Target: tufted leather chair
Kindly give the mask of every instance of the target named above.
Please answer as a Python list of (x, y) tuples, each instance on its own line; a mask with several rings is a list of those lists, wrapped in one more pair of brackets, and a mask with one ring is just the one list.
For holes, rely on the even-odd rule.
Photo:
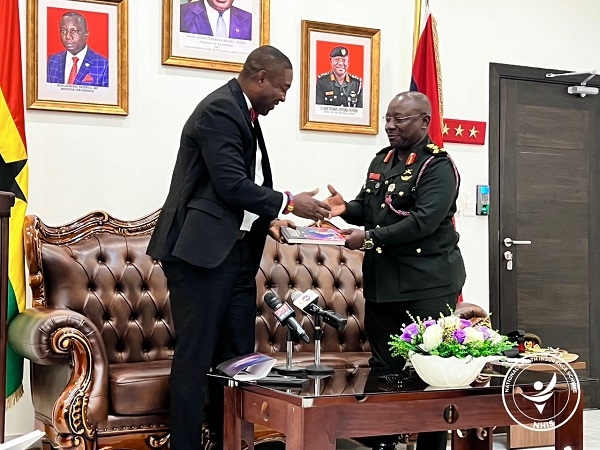
[(36, 426), (45, 431), (52, 445), (67, 448), (160, 448), (166, 445), (168, 438), (168, 383), (174, 343), (174, 332), (165, 277), (158, 262), (145, 255), (146, 246), (157, 217), (157, 212), (139, 220), (126, 222), (115, 219), (103, 212), (95, 212), (61, 227), (46, 226), (37, 216), (27, 216), (25, 222), (25, 249), (32, 295), (32, 307), (19, 314), (11, 323), (9, 340), (14, 349), (31, 361), (31, 384)]
[[(166, 448), (168, 444), (168, 383), (174, 343), (174, 332), (166, 280), (159, 262), (145, 254), (148, 241), (158, 216), (158, 211), (137, 220), (122, 221), (98, 210), (63, 226), (48, 226), (35, 216), (27, 216), (25, 222), (25, 246), (33, 306), (19, 314), (9, 325), (9, 340), (13, 348), (31, 361), (31, 383), (36, 426), (45, 432), (53, 447), (87, 449), (127, 448), (132, 449)], [(257, 280), (256, 350), (285, 361), (286, 333), (262, 299), (269, 289), (288, 302), (293, 290), (313, 289), (320, 294), (319, 305), (348, 317), (348, 324), (342, 332), (325, 325), (322, 341), (322, 363), (338, 368), (367, 366), (370, 350), (363, 328), (364, 302), (362, 294), (362, 253), (335, 246), (299, 245), (280, 244), (268, 237)], [(311, 338), (310, 344), (294, 341), (294, 364), (312, 363), (314, 356), (314, 328), (311, 318), (297, 311), (297, 317)], [(268, 430), (256, 429), (255, 436), (256, 443), (284, 439)]]

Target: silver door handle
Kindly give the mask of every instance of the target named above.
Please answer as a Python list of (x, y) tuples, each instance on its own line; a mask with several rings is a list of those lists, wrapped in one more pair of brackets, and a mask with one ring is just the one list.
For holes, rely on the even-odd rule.
[(506, 247), (509, 247), (514, 244), (515, 245), (529, 245), (533, 242), (529, 240), (512, 240), (512, 239), (508, 237), (506, 238), (505, 238), (503, 242)]

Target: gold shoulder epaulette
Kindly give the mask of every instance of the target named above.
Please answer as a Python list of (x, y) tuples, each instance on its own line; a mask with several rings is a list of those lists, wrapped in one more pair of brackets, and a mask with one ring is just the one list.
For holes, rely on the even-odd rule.
[(426, 146), (426, 147), (429, 151), (435, 155), (439, 154), (446, 153), (445, 149), (443, 148), (438, 147), (436, 144), (432, 143), (431, 143)]

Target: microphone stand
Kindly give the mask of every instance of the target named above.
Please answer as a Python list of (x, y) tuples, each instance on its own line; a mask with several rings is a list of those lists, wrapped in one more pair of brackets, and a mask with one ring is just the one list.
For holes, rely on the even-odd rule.
[(315, 343), (315, 349), (314, 364), (306, 367), (307, 374), (312, 375), (328, 375), (333, 374), (334, 371), (332, 367), (327, 366), (321, 364), (320, 355), (321, 357), (321, 338), (323, 333), (321, 317), (317, 314), (313, 315), (315, 327), (314, 341)]
[(286, 365), (282, 366), (275, 367), (274, 370), (278, 373), (282, 375), (300, 375), (305, 373), (306, 369), (292, 364), (293, 340), (292, 336), (292, 332), (288, 327), (286, 338)]

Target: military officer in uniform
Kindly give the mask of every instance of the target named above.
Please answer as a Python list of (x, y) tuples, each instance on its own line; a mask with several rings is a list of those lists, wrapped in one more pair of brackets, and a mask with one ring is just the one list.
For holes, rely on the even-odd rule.
[(361, 78), (348, 73), (349, 59), (349, 53), (346, 47), (339, 46), (332, 49), (330, 53), (330, 58), (332, 69), (330, 72), (319, 74), (316, 85), (316, 103), (322, 105), (340, 106), (362, 108), (363, 104), (362, 82)]
[[(399, 333), (402, 325), (411, 322), (407, 310), (415, 317), (439, 317), (440, 313), (448, 315), (447, 305), (454, 308), (465, 280), (465, 268), (458, 245), (459, 236), (453, 224), (460, 179), (456, 167), (445, 151), (432, 143), (428, 135), (431, 111), (430, 102), (424, 94), (416, 92), (405, 92), (395, 96), (388, 106), (385, 129), (391, 146), (378, 152), (370, 164), (364, 184), (356, 199), (348, 202), (330, 185), (331, 196), (325, 201), (332, 207), (331, 216), (340, 216), (348, 222), (365, 228), (346, 230), (346, 246), (352, 249), (364, 248), (363, 270), (365, 306), (365, 330), (372, 350), (371, 367), (377, 369), (401, 370), (406, 362), (400, 357), (392, 357), (389, 348), (390, 335)], [(419, 434), (416, 450), (440, 450), (446, 448), (447, 431)], [(393, 449), (396, 439), (387, 435), (374, 442), (374, 449)]]

